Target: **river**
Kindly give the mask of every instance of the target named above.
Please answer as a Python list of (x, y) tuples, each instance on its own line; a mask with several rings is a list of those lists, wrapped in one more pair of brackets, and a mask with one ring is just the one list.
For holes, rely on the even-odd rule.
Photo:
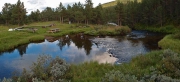
[(143, 54), (149, 52), (153, 50), (158, 50), (158, 41), (162, 39), (164, 35), (158, 33), (154, 33), (146, 31), (140, 31), (134, 30), (129, 34), (125, 36), (95, 36), (97, 37), (82, 35), (84, 34), (80, 34), (65, 36), (57, 38), (51, 37), (46, 37), (45, 41), (39, 42), (35, 42), (23, 45), (20, 46), (14, 49), (6, 51), (7, 52), (0, 52), (0, 80), (4, 77), (8, 78), (12, 76), (12, 73), (16, 71), (18, 72), (22, 71), (23, 68), (29, 69), (33, 62), (35, 62), (39, 55), (50, 55), (53, 57), (59, 56), (60, 58), (64, 59), (67, 63), (72, 64), (79, 64), (84, 62), (95, 61), (99, 62), (100, 63), (104, 63), (119, 64), (128, 62), (134, 57), (140, 54)]

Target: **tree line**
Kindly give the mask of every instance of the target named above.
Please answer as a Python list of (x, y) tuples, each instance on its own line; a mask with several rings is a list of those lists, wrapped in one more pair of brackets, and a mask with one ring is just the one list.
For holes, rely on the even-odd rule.
[(66, 23), (70, 22), (74, 23), (93, 24), (106, 24), (109, 22), (117, 23), (119, 25), (127, 25), (130, 27), (134, 27), (138, 25), (151, 26), (157, 26), (159, 27), (171, 24), (178, 26), (180, 21), (180, 0), (143, 0), (140, 2), (136, 1), (138, 0), (131, 1), (129, 0), (125, 3), (118, 1), (116, 6), (107, 7), (103, 8), (101, 4), (95, 7), (93, 7), (93, 2), (90, 0), (85, 0), (85, 4), (83, 4), (79, 2), (72, 5), (67, 5), (67, 7), (66, 7), (60, 2), (59, 6), (56, 8), (47, 7), (43, 10), (40, 13), (40, 10), (32, 11), (29, 15), (25, 15), (27, 14), (25, 7), (24, 9), (24, 3), (19, 0), (18, 0), (16, 4), (5, 3), (3, 7), (2, 11), (0, 14), (0, 23), (8, 25), (9, 24), (16, 24), (20, 25), (33, 22), (48, 21), (58, 21), (61, 23)]

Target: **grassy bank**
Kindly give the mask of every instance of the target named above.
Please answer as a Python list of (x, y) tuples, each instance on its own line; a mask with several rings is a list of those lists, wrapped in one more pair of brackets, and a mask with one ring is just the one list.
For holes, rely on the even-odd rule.
[(163, 48), (164, 49), (170, 49), (176, 52), (180, 53), (180, 44), (179, 46), (180, 42), (180, 39), (176, 39), (172, 36), (174, 35), (168, 35), (166, 36), (165, 36), (162, 40), (158, 42), (159, 47)]
[[(84, 33), (88, 35), (117, 35), (122, 34), (120, 35), (127, 33), (125, 32), (130, 32), (130, 28), (126, 27), (122, 27), (108, 26), (90, 25), (76, 24), (62, 24), (56, 21), (53, 21), (49, 22), (42, 22), (34, 23), (27, 25), (26, 26), (24, 29), (33, 28), (37, 28), (38, 30), (34, 33), (30, 31), (26, 30), (22, 31), (13, 31), (9, 32), (8, 29), (13, 28), (19, 27), (17, 26), (0, 26), (0, 51), (5, 51), (9, 49), (12, 49), (20, 45), (29, 43), (35, 41), (44, 40), (45, 38), (45, 36), (52, 36), (56, 37), (63, 36), (69, 34)], [(54, 28), (59, 28), (60, 30), (60, 32), (56, 33), (48, 33), (47, 31)], [(42, 28), (42, 26), (46, 26), (52, 24), (54, 23), (56, 25), (52, 27)], [(98, 28), (98, 31), (96, 27), (101, 27), (100, 29)]]
[(109, 36), (118, 35), (124, 35), (132, 31), (131, 30), (129, 27), (125, 26), (118, 27), (114, 26), (95, 26), (94, 25), (93, 30), (86, 31), (85, 34), (90, 35), (96, 36), (99, 35), (111, 35)]
[(180, 32), (179, 34), (180, 30), (180, 29), (175, 27), (176, 26), (170, 25), (162, 27), (156, 27), (158, 28), (154, 27), (148, 27), (138, 26), (134, 29), (142, 30), (146, 30), (154, 32), (165, 33), (165, 34), (169, 34), (171, 35), (166, 35), (162, 40), (158, 42), (159, 47), (161, 47), (163, 49), (170, 49), (176, 52), (180, 53), (180, 44), (179, 46), (180, 42)]

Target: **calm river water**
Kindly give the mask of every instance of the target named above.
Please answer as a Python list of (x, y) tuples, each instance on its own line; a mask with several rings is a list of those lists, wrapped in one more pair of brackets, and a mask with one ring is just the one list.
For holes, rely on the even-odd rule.
[(60, 37), (61, 38), (46, 37), (45, 41), (32, 43), (20, 46), (15, 49), (4, 52), (0, 52), (0, 80), (4, 77), (8, 78), (12, 76), (12, 73), (16, 71), (20, 72), (24, 68), (29, 69), (33, 62), (36, 62), (37, 57), (40, 55), (50, 55), (54, 57), (58, 56), (63, 59), (68, 63), (78, 64), (81, 63), (91, 61), (96, 61), (100, 63), (113, 63), (111, 64), (118, 63), (129, 62), (132, 58), (140, 54), (149, 52), (150, 51), (159, 49), (157, 44), (159, 40), (163, 38), (163, 35), (156, 33), (149, 32), (145, 31), (132, 31), (131, 33), (125, 36), (99, 36), (97, 37), (87, 36), (80, 34), (68, 36)]

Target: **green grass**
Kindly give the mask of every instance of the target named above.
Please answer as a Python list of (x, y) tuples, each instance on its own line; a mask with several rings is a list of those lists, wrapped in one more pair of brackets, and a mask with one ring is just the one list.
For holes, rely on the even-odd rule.
[(176, 52), (180, 53), (180, 47), (179, 43), (180, 45), (180, 40), (179, 39), (175, 39), (174, 40), (173, 35), (169, 35), (165, 36), (162, 40), (158, 42), (159, 47), (163, 48), (164, 49), (170, 49)]
[[(70, 24), (62, 24), (56, 21), (52, 21), (48, 22), (40, 22), (34, 23), (27, 25), (26, 25), (25, 29), (28, 29), (29, 27), (33, 28), (37, 28), (38, 29), (35, 33), (28, 31), (15, 31), (9, 32), (8, 29), (10, 28), (14, 28), (19, 26), (0, 26), (0, 51), (4, 51), (15, 48), (16, 47), (20, 45), (26, 44), (31, 42), (44, 40), (45, 38), (45, 36), (52, 36), (56, 37), (63, 36), (69, 34), (84, 33), (89, 35), (91, 34), (87, 32), (91, 32), (94, 31), (96, 32), (94, 27), (96, 27), (96, 25), (91, 25), (87, 26), (87, 25)], [(123, 28), (121, 27), (102, 26), (101, 26), (103, 29), (98, 30), (103, 32), (98, 32), (93, 35), (102, 35), (99, 33), (104, 33), (104, 35), (116, 35), (112, 33), (114, 33), (119, 34), (116, 31), (116, 29), (124, 29), (124, 26)], [(54, 28), (59, 28), (60, 30), (60, 32), (56, 33), (48, 33), (47, 31)], [(53, 23), (56, 25), (52, 27), (42, 28), (42, 26), (46, 26), (51, 24)], [(128, 32), (130, 31), (125, 31), (128, 30), (130, 29), (127, 27), (125, 27), (125, 30), (120, 33), (124, 32)]]
[(120, 66), (116, 66), (108, 64), (98, 64), (97, 62), (93, 62), (87, 63), (86, 61), (86, 63), (78, 65), (71, 65), (70, 67), (70, 71), (67, 73), (71, 73), (69, 74), (72, 75), (72, 81), (75, 82), (89, 82), (87, 81), (92, 82), (97, 82), (101, 80), (101, 76), (102, 78), (105, 74), (106, 73), (109, 71), (116, 69), (120, 68), (118, 67)]
[[(112, 1), (107, 3), (102, 4), (102, 8), (103, 7), (106, 8), (104, 7), (109, 7), (117, 5), (117, 2), (118, 0), (114, 0), (116, 1)], [(128, 0), (120, 0), (119, 1), (123, 3), (127, 3)], [(139, 2), (141, 2), (141, 0), (136, 0)], [(130, 1), (135, 1), (133, 0), (129, 0)]]

